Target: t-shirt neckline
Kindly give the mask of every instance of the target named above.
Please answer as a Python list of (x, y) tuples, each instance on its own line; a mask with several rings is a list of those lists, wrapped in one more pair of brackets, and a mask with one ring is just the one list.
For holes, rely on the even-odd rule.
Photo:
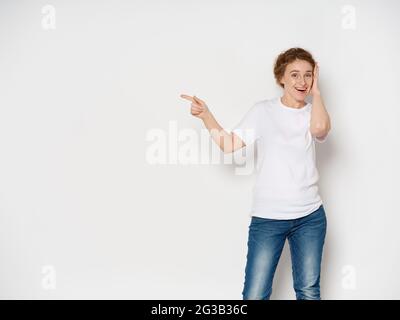
[(281, 100), (281, 97), (278, 97), (277, 100), (278, 106), (282, 109), (287, 110), (293, 112), (301, 112), (308, 109), (309, 108), (311, 104), (307, 102), (305, 106), (301, 108), (295, 108), (289, 107), (283, 104)]

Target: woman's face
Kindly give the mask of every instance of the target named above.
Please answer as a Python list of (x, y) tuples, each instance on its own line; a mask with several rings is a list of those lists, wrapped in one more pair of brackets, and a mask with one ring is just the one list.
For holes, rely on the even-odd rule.
[(304, 101), (311, 89), (313, 80), (313, 68), (311, 64), (307, 61), (303, 60), (296, 60), (286, 66), (285, 72), (280, 82), (284, 85), (284, 94), (290, 95), (294, 99), (297, 101)]

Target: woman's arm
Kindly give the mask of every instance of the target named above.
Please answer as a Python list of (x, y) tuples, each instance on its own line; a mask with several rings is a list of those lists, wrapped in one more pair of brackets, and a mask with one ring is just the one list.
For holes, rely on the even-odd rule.
[(328, 113), (324, 105), (323, 101), (318, 85), (319, 68), (318, 63), (314, 69), (314, 74), (313, 83), (312, 87), (311, 92), (313, 98), (310, 125), (310, 131), (312, 135), (319, 138), (323, 138), (327, 135), (331, 128), (330, 118)]
[(209, 131), (211, 136), (214, 141), (220, 148), (224, 153), (230, 153), (239, 149), (245, 146), (245, 144), (238, 136), (233, 133), (229, 133), (221, 127), (213, 115), (208, 108), (204, 101), (194, 96), (193, 97), (186, 95), (181, 94), (181, 97), (192, 102), (191, 107), (191, 114), (203, 120), (205, 126)]
[(245, 144), (237, 135), (233, 133), (229, 133), (222, 128), (218, 123), (211, 112), (208, 112), (203, 119), (204, 124), (209, 131), (213, 139), (221, 149), (225, 153), (230, 153), (239, 149), (245, 146)]
[(312, 135), (321, 138), (325, 137), (328, 133), (331, 128), (330, 119), (328, 112), (326, 110), (320, 93), (314, 93), (313, 96), (310, 125), (310, 131)]

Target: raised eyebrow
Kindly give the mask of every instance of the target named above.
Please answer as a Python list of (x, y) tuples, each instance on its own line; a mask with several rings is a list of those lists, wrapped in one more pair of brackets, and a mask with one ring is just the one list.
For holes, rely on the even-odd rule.
[[(298, 70), (294, 70), (290, 71), (290, 73), (295, 72), (301, 72)], [(312, 70), (308, 70), (304, 73), (312, 73)]]
[[(290, 73), (295, 72), (301, 72), (298, 70), (294, 70), (290, 71)], [(309, 70), (304, 73), (312, 73), (312, 70)]]

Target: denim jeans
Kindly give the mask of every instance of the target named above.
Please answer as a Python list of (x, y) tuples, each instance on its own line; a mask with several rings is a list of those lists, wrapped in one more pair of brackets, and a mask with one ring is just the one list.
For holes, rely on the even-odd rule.
[(323, 247), (326, 233), (327, 222), (324, 208), (322, 204), (317, 210), (306, 216), (297, 219), (285, 220), (268, 219), (259, 217), (252, 216), (249, 227), (247, 260), (246, 265), (244, 287), (242, 292), (243, 300), (268, 300), (272, 292), (272, 286), (274, 274), (286, 240), (289, 242), (292, 264), (293, 286), (298, 300), (320, 300), (320, 272)]

